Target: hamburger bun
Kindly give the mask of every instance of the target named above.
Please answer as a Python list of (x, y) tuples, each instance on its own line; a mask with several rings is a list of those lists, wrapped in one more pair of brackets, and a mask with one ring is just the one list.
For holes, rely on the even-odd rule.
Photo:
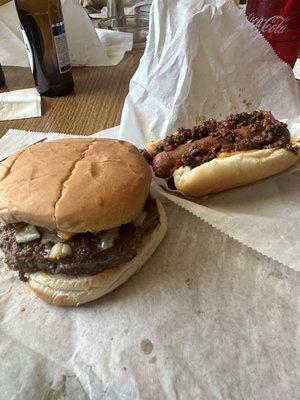
[(77, 306), (97, 299), (112, 291), (129, 279), (134, 274), (140, 270), (144, 263), (148, 260), (164, 237), (167, 229), (167, 218), (163, 207), (159, 200), (156, 200), (160, 217), (160, 221), (159, 226), (143, 238), (138, 250), (136, 257), (131, 261), (119, 266), (107, 269), (96, 275), (88, 276), (84, 275), (80, 276), (72, 277), (65, 275), (53, 275), (40, 272), (29, 274), (29, 278), (28, 283), (31, 290), (44, 301), (60, 306)]
[(151, 171), (147, 163), (134, 146), (126, 142), (108, 139), (80, 138), (54, 141), (35, 144), (24, 149), (9, 157), (0, 164), (0, 216), (6, 223), (22, 222), (46, 228), (50, 230), (72, 232), (95, 232), (115, 227), (132, 221), (141, 211), (149, 192), (151, 180)]

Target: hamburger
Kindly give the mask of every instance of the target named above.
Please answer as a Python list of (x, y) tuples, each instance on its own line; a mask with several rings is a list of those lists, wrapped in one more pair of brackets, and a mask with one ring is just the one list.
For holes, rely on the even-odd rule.
[(151, 169), (139, 151), (132, 145), (126, 142), (108, 139), (79, 138), (40, 143), (32, 145), (10, 156), (0, 163), (0, 246), (9, 268), (18, 272), (20, 279), (27, 282), (29, 287), (43, 300), (57, 305), (66, 306), (79, 305), (96, 299), (115, 289), (141, 268), (157, 247), (165, 235), (167, 225), (165, 212), (160, 202), (150, 195)]

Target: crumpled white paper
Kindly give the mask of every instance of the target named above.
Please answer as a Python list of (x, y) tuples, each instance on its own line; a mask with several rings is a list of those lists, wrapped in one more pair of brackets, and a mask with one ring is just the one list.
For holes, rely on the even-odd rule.
[[(277, 118), (286, 118), (293, 136), (300, 136), (300, 120), (293, 118), (300, 114), (299, 99), (299, 89), (290, 67), (280, 60), (266, 41), (231, 1), (221, 1), (218, 8), (211, 7), (208, 1), (182, 0), (178, 2), (154, 0), (148, 41), (145, 53), (130, 85), (130, 91), (125, 102), (122, 117), (119, 138), (141, 145), (171, 133), (181, 126), (190, 127), (194, 125), (197, 116), (213, 117), (221, 119), (231, 113), (261, 109), (271, 110)], [(215, 195), (207, 196), (197, 201), (188, 200), (162, 190), (161, 193), (176, 203), (224, 233), (244, 244), (296, 270), (300, 270), (300, 248), (299, 244), (300, 228), (300, 163), (284, 174), (263, 181)]]
[(169, 0), (163, 2), (153, 0), (150, 30), (146, 48), (139, 67), (131, 81), (129, 94), (126, 99), (121, 122), (121, 137), (142, 145), (153, 139), (163, 137), (175, 131), (180, 126), (190, 127), (199, 116), (213, 117), (221, 119), (231, 113), (261, 109), (271, 110), (277, 118), (293, 118), (298, 116), (300, 112), (298, 87), (290, 67), (278, 58), (271, 47), (252, 24), (248, 22), (243, 12), (230, 1), (218, 8), (211, 6), (209, 1), (183, 0), (176, 2)]
[[(121, 287), (101, 299), (78, 308), (60, 308), (43, 303), (10, 271), (0, 262), (0, 399), (31, 399), (102, 400), (177, 399), (268, 399), (277, 400), (297, 398), (299, 377), (296, 353), (299, 348), (297, 337), (299, 276), (293, 271), (266, 258), (234, 241), (172, 203), (162, 198), (168, 217), (168, 231), (166, 237), (155, 253), (139, 272)], [(25, 146), (46, 138), (50, 140), (64, 138), (71, 135), (17, 131), (10, 130), (0, 141), (0, 159)], [(102, 131), (93, 136), (118, 137), (118, 129)]]
[(298, 60), (296, 62), (294, 69), (294, 74), (296, 78), (296, 79), (300, 80), (300, 58), (298, 58)]
[[(96, 31), (86, 13), (76, 0), (62, 0), (62, 7), (68, 43), (70, 58), (72, 66), (105, 66), (114, 65), (121, 61), (125, 52), (131, 50), (133, 41), (132, 34), (128, 33), (121, 35), (117, 32), (101, 32), (101, 30)], [(20, 28), (20, 24), (13, 1), (10, 2), (0, 7), (0, 59), (2, 65), (9, 65), (25, 67), (29, 66)], [(101, 41), (103, 35), (106, 39)]]
[[(132, 1), (123, 1), (124, 7), (124, 11), (125, 15), (133, 15), (136, 13), (135, 9), (136, 7), (145, 5), (150, 6), (152, 1), (153, 0), (146, 0), (140, 1), (134, 0)], [(108, 10), (107, 6), (104, 6), (99, 12), (91, 13), (89, 13), (90, 18), (96, 19), (101, 18), (108, 18)]]
[(39, 94), (35, 88), (30, 88), (0, 93), (0, 120), (12, 120), (25, 118), (40, 117), (41, 115), (41, 98)]

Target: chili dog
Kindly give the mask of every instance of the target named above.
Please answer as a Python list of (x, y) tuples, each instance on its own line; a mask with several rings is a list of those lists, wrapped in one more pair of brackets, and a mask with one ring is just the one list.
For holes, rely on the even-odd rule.
[(168, 136), (164, 139), (153, 143), (143, 150), (144, 156), (151, 165), (156, 176), (166, 180), (170, 188), (175, 188), (184, 194), (193, 197), (199, 197), (210, 193), (214, 193), (253, 182), (281, 172), (291, 166), (297, 161), (299, 153), (298, 145), (292, 142), (286, 124), (279, 121), (269, 112), (263, 111), (257, 111), (250, 113), (243, 113), (231, 115), (221, 122), (211, 119), (191, 129), (182, 128), (173, 134)]

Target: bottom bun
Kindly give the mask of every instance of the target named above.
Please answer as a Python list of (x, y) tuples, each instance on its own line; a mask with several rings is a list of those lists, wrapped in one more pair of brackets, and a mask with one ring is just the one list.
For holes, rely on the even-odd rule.
[(254, 182), (282, 172), (296, 163), (298, 156), (292, 152), (285, 149), (269, 149), (243, 152), (238, 152), (228, 156), (216, 158), (193, 169), (186, 167), (181, 167), (174, 171), (174, 182), (176, 187), (179, 191), (187, 196), (194, 197), (200, 197), (208, 194), (217, 193), (225, 190)]
[(167, 229), (167, 218), (163, 207), (159, 200), (156, 199), (158, 209), (160, 217), (160, 224), (149, 233), (145, 235), (139, 247), (136, 257), (129, 262), (117, 267), (106, 269), (98, 274), (94, 275), (69, 276), (60, 274), (54, 275), (42, 272), (30, 273), (28, 282), (29, 286), (35, 293), (39, 297), (43, 300), (50, 303), (61, 306), (77, 306), (97, 299), (112, 291), (129, 279), (132, 275), (140, 270), (143, 265), (151, 256), (164, 237)]

